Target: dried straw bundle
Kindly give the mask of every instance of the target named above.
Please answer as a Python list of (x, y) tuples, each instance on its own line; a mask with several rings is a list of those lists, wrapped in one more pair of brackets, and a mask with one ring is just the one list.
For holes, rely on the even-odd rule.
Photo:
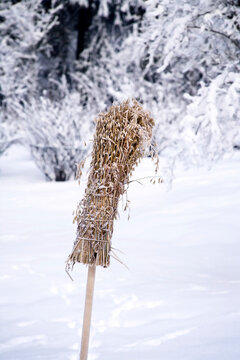
[(113, 222), (116, 217), (118, 204), (120, 196), (124, 193), (130, 177), (134, 168), (138, 163), (143, 155), (146, 147), (150, 143), (154, 122), (150, 115), (144, 111), (140, 104), (135, 100), (131, 101), (126, 101), (119, 105), (111, 106), (107, 113), (101, 113), (97, 119), (96, 130), (93, 146), (92, 159), (90, 166), (90, 171), (84, 197), (78, 206), (74, 220), (78, 223), (77, 231), (77, 235), (73, 250), (68, 259), (68, 267), (72, 266), (77, 262), (93, 265), (100, 265), (104, 267), (108, 267), (110, 262), (111, 240), (113, 232)]

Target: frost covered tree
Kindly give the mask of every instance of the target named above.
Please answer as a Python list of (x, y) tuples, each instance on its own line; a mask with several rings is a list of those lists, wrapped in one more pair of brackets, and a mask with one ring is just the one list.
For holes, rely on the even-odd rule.
[(51, 49), (47, 41), (47, 35), (56, 24), (58, 20), (55, 15), (58, 9), (57, 7), (48, 12), (43, 11), (40, 0), (34, 1), (23, 0), (18, 2), (13, 2), (8, 0), (0, 4), (0, 43), (1, 49), (0, 53), (1, 87), (6, 105), (11, 109), (11, 99), (27, 100), (30, 97), (38, 96), (38, 86), (37, 79), (40, 75), (40, 65), (38, 59), (41, 53), (49, 54)]
[[(173, 2), (152, 0), (146, 2), (146, 10), (138, 37), (126, 39), (130, 51), (125, 45), (125, 57), (131, 65), (131, 70), (134, 74), (136, 88), (135, 92), (152, 110), (157, 121), (155, 136), (158, 146), (158, 150), (162, 157), (166, 156), (169, 167), (172, 167), (176, 159), (180, 158), (187, 162), (201, 162), (205, 160), (215, 160), (226, 150), (235, 147), (236, 138), (233, 131), (230, 131), (229, 122), (235, 125), (235, 132), (239, 131), (240, 124), (236, 115), (239, 111), (238, 91), (238, 69), (240, 49), (240, 9), (238, 1), (211, 1), (207, 2), (199, 0)], [(197, 129), (201, 122), (200, 113), (205, 116), (205, 128), (215, 145), (215, 147), (207, 146), (208, 142), (197, 141), (203, 128), (199, 128), (198, 135), (191, 134), (193, 138), (190, 142), (187, 134), (194, 122)], [(190, 126), (186, 118), (190, 111), (200, 106), (201, 111), (194, 111), (195, 115)], [(211, 108), (216, 110), (214, 115), (206, 110), (206, 95), (211, 104)], [(221, 146), (224, 132), (227, 139), (228, 146)], [(231, 72), (230, 80), (229, 87), (223, 80)], [(219, 111), (219, 106), (225, 102), (226, 108)], [(237, 108), (234, 115), (232, 109)], [(231, 96), (228, 91), (235, 94)]]
[[(2, 75), (0, 82), (0, 100), (5, 110), (5, 122), (17, 121), (17, 128), (21, 128), (24, 119), (37, 105), (42, 118), (49, 119), (45, 124), (52, 136), (51, 142), (57, 134), (53, 128), (56, 124), (47, 117), (48, 107), (43, 104), (48, 103), (51, 110), (55, 105), (64, 115), (63, 101), (70, 102), (78, 92), (78, 99), (73, 106), (84, 124), (114, 101), (121, 101), (128, 97), (135, 97), (151, 111), (157, 123), (154, 135), (161, 158), (166, 158), (170, 170), (178, 158), (190, 163), (201, 163), (205, 158), (214, 161), (225, 152), (238, 147), (239, 112), (238, 93), (238, 84), (240, 41), (240, 1), (220, 0), (214, 1), (194, 0), (171, 2), (164, 0), (38, 0), (12, 1), (8, 0), (0, 4), (0, 71)], [(67, 127), (60, 126), (58, 130), (64, 139)], [(221, 146), (224, 132), (227, 146)], [(28, 115), (29, 129), (32, 122), (32, 116)], [(66, 91), (62, 92), (62, 81), (66, 84)], [(212, 141), (203, 141), (205, 135)], [(231, 131), (231, 126), (235, 126), (235, 131)]]

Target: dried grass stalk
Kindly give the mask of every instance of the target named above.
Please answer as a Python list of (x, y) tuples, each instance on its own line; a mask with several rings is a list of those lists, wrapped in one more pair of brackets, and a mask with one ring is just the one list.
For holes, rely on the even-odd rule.
[(73, 266), (77, 262), (93, 265), (100, 265), (104, 267), (108, 267), (110, 262), (111, 240), (113, 232), (113, 223), (116, 218), (119, 199), (126, 189), (128, 183), (133, 170), (144, 154), (147, 145), (149, 145), (152, 135), (152, 129), (154, 122), (149, 113), (145, 112), (141, 106), (135, 99), (131, 101), (126, 101), (119, 105), (111, 106), (108, 112), (100, 114), (97, 120), (90, 169), (87, 186), (84, 197), (78, 206), (74, 219), (77, 223), (77, 235), (73, 250), (68, 259), (68, 267)]

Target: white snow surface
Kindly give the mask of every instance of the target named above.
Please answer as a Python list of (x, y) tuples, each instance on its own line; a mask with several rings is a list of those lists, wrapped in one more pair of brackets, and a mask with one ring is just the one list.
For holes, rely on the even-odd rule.
[[(120, 220), (116, 221), (113, 239), (113, 247), (124, 252), (115, 251), (129, 269), (113, 259), (108, 269), (97, 267), (89, 356), (89, 360), (146, 360), (240, 360), (240, 352), (240, 166), (239, 155), (221, 161), (210, 171), (203, 169), (188, 170), (177, 169), (171, 191), (166, 191), (164, 185), (151, 185), (147, 180), (141, 184), (134, 182), (130, 185), (131, 215), (129, 222), (120, 207)], [(11, 148), (0, 160), (0, 314), (1, 318), (0, 343), (0, 360), (11, 360), (43, 359), (52, 360), (78, 360), (87, 271), (85, 266), (76, 264), (72, 274), (74, 282), (70, 280), (65, 271), (65, 261), (72, 248), (75, 237), (75, 227), (72, 223), (72, 213), (82, 196), (86, 183), (86, 176), (80, 188), (76, 181), (62, 183), (46, 182), (31, 160), (27, 151), (19, 145)], [(145, 159), (135, 172), (133, 178), (140, 178), (154, 173), (150, 159)]]

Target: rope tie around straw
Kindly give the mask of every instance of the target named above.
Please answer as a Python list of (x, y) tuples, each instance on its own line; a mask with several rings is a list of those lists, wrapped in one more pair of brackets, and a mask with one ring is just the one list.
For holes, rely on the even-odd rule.
[(149, 144), (151, 139), (154, 122), (149, 113), (145, 112), (139, 103), (135, 100), (131, 101), (126, 101), (119, 105), (111, 106), (108, 112), (99, 114), (96, 124), (96, 131), (93, 144), (92, 159), (90, 166), (90, 171), (84, 197), (78, 206), (74, 220), (77, 224), (77, 234), (73, 249), (67, 261), (68, 267), (72, 266), (77, 262), (92, 265), (100, 265), (104, 267), (108, 267), (110, 263), (111, 239), (112, 239), (114, 219), (117, 217), (117, 210), (120, 197), (125, 192), (130, 176), (144, 154), (146, 148)]

